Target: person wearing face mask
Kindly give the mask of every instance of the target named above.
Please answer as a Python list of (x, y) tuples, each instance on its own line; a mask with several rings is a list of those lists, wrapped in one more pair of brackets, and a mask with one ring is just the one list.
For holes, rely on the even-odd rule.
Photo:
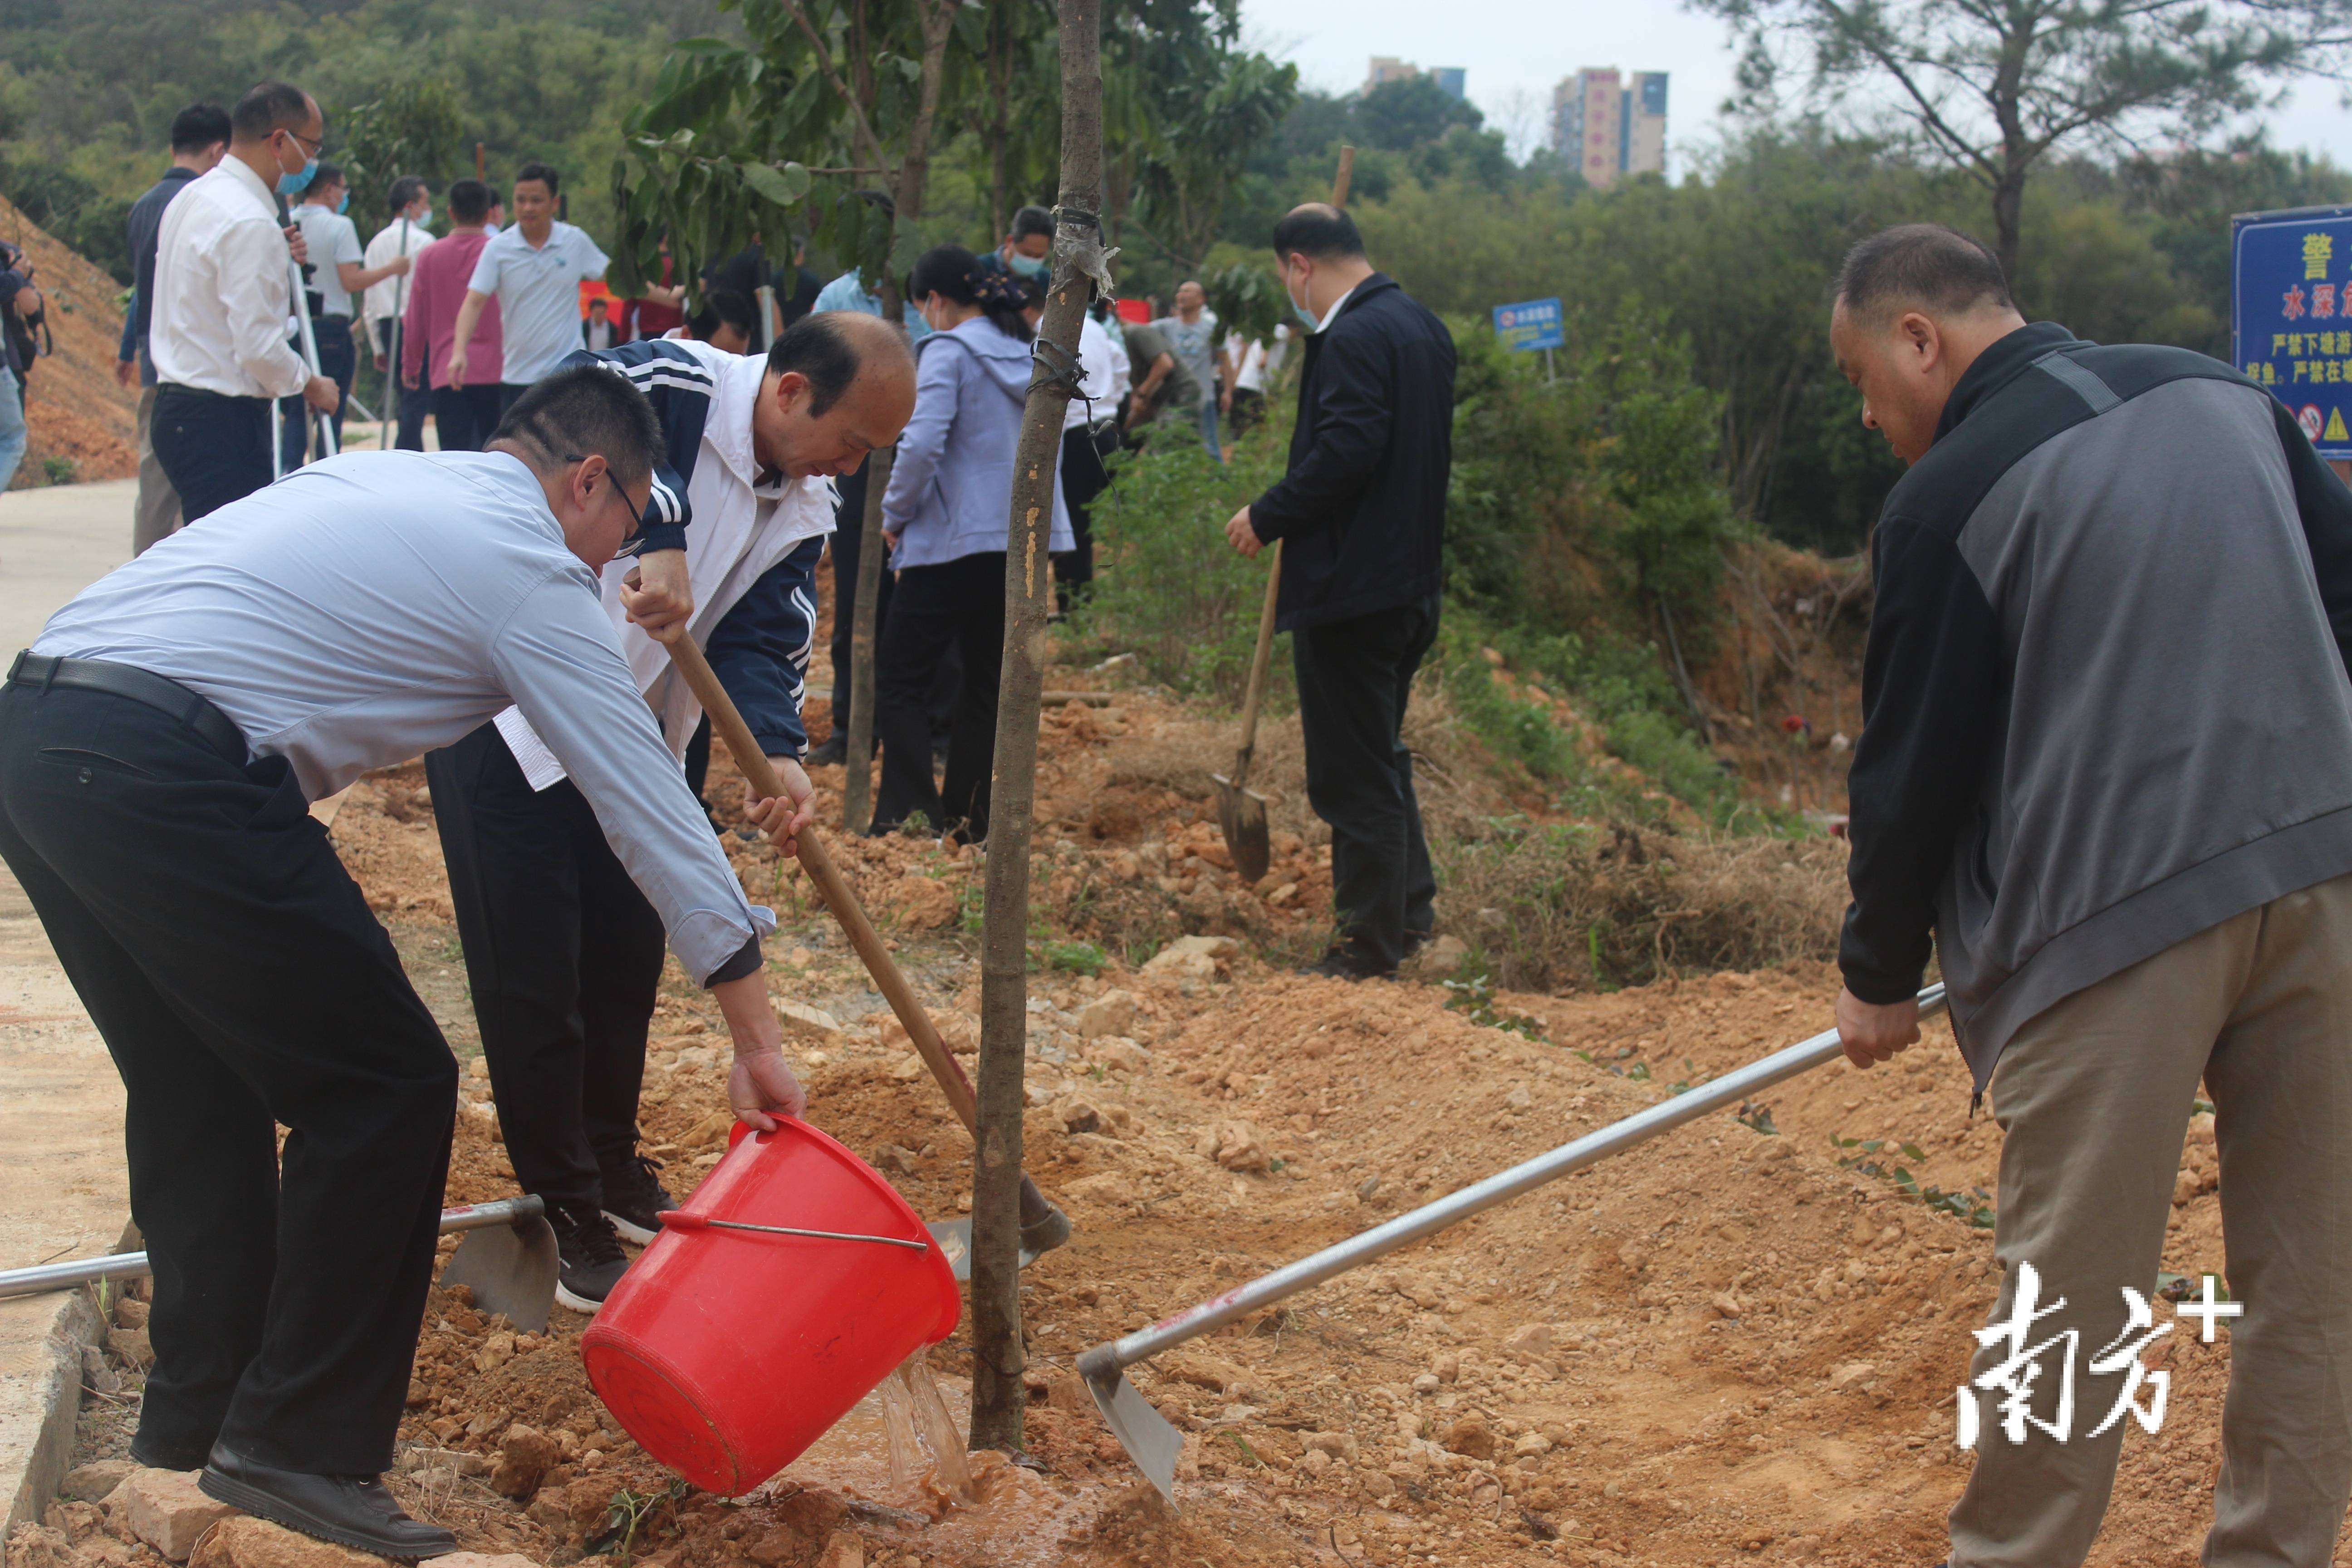
[[(331, 419), (337, 451), (341, 450), (344, 408), (355, 373), (357, 349), (352, 331), (354, 298), (378, 283), (409, 273), (412, 258), (400, 255), (378, 266), (366, 265), (354, 224), (347, 215), (351, 196), (342, 168), (331, 162), (320, 163), (293, 216), (310, 253), (311, 274), (306, 294), (321, 372), (335, 382), (340, 396)], [(289, 469), (302, 462), (309, 423), (299, 405), (281, 402), (284, 419), (282, 468)]]
[(313, 178), (325, 130), (317, 102), (292, 84), (268, 80), (249, 89), (232, 110), (229, 153), (214, 169), (191, 182), (165, 211), (158, 240), (149, 348), (159, 381), (150, 438), (190, 522), (269, 483), (272, 476), (272, 399), (299, 394), (311, 407), (331, 416), (341, 395), (331, 376), (311, 374), (286, 333), (293, 310), (289, 263), (309, 258), (299, 228), (279, 222), (279, 198), (299, 195)]
[[(15, 661), (0, 691), (0, 847), (124, 1079), (131, 1205), (153, 1266), (152, 1365), (130, 1448), (134, 1464), (192, 1472), (205, 1495), (299, 1532), (404, 1562), (454, 1552), (450, 1531), (406, 1515), (378, 1478), (391, 1464), (434, 1266), (459, 1078), (448, 1045), (309, 805), (374, 770), (449, 744), (513, 706), (571, 775), (694, 984), (710, 989), (735, 1044), (729, 1108), (756, 1128), (807, 1107), (785, 1058), (760, 950), (773, 916), (751, 903), (684, 781), (616, 639), (596, 575), (637, 533), (665, 432), (630, 378), (600, 368), (559, 372), (520, 399), (484, 452), (342, 454), (225, 506), (82, 591)], [(771, 828), (793, 817), (781, 799), (757, 815)]]
[[(699, 645), (792, 797), (772, 812), (747, 798), (745, 811), (785, 847), (812, 812), (801, 706), (815, 622), (814, 573), (834, 523), (832, 480), (896, 438), (914, 405), (914, 366), (903, 333), (875, 318), (835, 312), (799, 321), (758, 358), (703, 342), (665, 339), (570, 354), (557, 374), (593, 366), (639, 388), (658, 415), (667, 447), (644, 491), (643, 553), (604, 568), (604, 602), (634, 680), (698, 797), (709, 758), (708, 720), (661, 644), (674, 626)], [(560, 1251), (559, 1300), (593, 1313), (626, 1268), (619, 1239), (650, 1243), (674, 1202), (640, 1151), (636, 1113), (647, 1036), (663, 962), (661, 916), (633, 883), (583, 788), (568, 780), (524, 711), (512, 708), (425, 761), (507, 1156), (523, 1190), (544, 1197)]]
[[(921, 344), (915, 410), (900, 440), (883, 503), (884, 528), (898, 580), (877, 652), (877, 697), (882, 769), (871, 832), (893, 832), (919, 814), (931, 830), (964, 843), (985, 839), (1004, 627), (1006, 552), (1016, 451), (1031, 370), (1033, 331), (1024, 317), (1025, 291), (958, 246), (941, 246), (923, 254), (913, 271), (908, 293), (932, 332)], [(950, 646), (961, 650), (964, 696), (956, 708), (942, 784), (934, 780), (927, 698)], [(1055, 486), (1048, 550), (1067, 552), (1075, 544), (1059, 484)]]
[[(386, 203), (393, 218), (370, 240), (362, 260), (364, 268), (383, 268), (399, 258), (414, 259), (435, 237), (429, 229), (434, 218), (431, 189), (424, 178), (404, 175), (392, 182)], [(396, 384), (394, 324), (404, 312), (410, 285), (404, 274), (385, 273), (365, 289), (362, 311), (376, 368), (383, 375), (387, 388)], [(397, 450), (422, 450), (423, 425), (429, 407), (429, 394), (425, 387), (402, 387), (397, 392)]]
[(1055, 226), (1051, 213), (1042, 206), (1025, 205), (1016, 210), (1009, 230), (999, 248), (977, 258), (979, 269), (1024, 281), (1034, 279), (1041, 283), (1050, 275), (1050, 255)]
[(1356, 226), (1344, 213), (1320, 202), (1296, 208), (1275, 226), (1274, 247), (1284, 285), (1307, 333), (1286, 475), (1226, 523), (1228, 541), (1245, 556), (1283, 540), (1276, 627), (1291, 631), (1310, 805), (1331, 826), (1337, 943), (1307, 972), (1348, 980), (1389, 973), (1432, 932), (1434, 884), (1401, 727), (1412, 677), (1436, 637), (1456, 358), (1444, 324), (1369, 263)]

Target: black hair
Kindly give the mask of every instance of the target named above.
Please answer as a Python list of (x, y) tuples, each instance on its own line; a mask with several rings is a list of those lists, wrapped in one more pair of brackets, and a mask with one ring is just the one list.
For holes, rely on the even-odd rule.
[(747, 344), (757, 342), (757, 310), (753, 301), (740, 291), (724, 289), (714, 289), (705, 292), (702, 307), (688, 318), (687, 323), (696, 340), (708, 342), (722, 325), (735, 327), (742, 335)]
[(386, 198), (388, 209), (395, 216), (426, 192), (429, 184), (424, 178), (413, 175), (404, 175), (397, 178), (389, 186)]
[(317, 164), (307, 190), (315, 191), (332, 184), (345, 182), (345, 170), (339, 164), (322, 160)]
[(1022, 314), (1025, 299), (1015, 279), (992, 269), (982, 271), (972, 252), (953, 245), (940, 245), (924, 253), (915, 264), (907, 296), (913, 300), (936, 293), (964, 306), (978, 306), (999, 329), (1021, 342), (1032, 342), (1034, 332)]
[(1010, 234), (1013, 241), (1034, 236), (1053, 237), (1056, 229), (1053, 215), (1045, 208), (1035, 205), (1024, 205), (1017, 210), (1013, 218)]
[(559, 370), (533, 384), (520, 396), (497, 426), (492, 440), (510, 442), (526, 449), (532, 468), (543, 472), (574, 457), (603, 456), (619, 482), (635, 489), (651, 473), (665, 451), (661, 422), (648, 400), (625, 375), (601, 363)]
[(557, 171), (547, 163), (534, 161), (522, 165), (514, 175), (514, 184), (535, 180), (544, 183), (551, 196), (558, 194), (560, 182)]
[(1360, 234), (1347, 212), (1318, 202), (1295, 208), (1277, 222), (1273, 232), (1273, 249), (1278, 258), (1298, 253), (1318, 261), (1364, 257), (1365, 249)]
[(174, 117), (171, 126), (171, 150), (175, 153), (195, 153), (231, 140), (234, 128), (229, 111), (213, 104), (198, 101), (184, 109)]
[[(830, 311), (809, 314), (793, 322), (774, 342), (767, 356), (767, 371), (776, 374), (797, 371), (811, 387), (807, 412), (812, 418), (822, 417), (845, 395), (866, 363), (847, 323), (850, 312)], [(912, 358), (901, 327), (897, 333), (902, 355)]]
[(1837, 277), (1836, 294), (1853, 318), (1877, 314), (1891, 305), (1905, 304), (1952, 314), (1962, 314), (1981, 305), (2014, 309), (2008, 284), (1997, 258), (1986, 246), (1960, 231), (1938, 224), (1920, 223), (1893, 226), (1859, 241), (1847, 252)]
[(279, 80), (265, 80), (249, 89), (238, 100), (230, 116), (234, 138), (248, 142), (263, 141), (278, 130), (300, 127), (308, 121), (311, 110), (309, 98), (299, 88)]
[(479, 179), (463, 178), (453, 183), (447, 195), (451, 217), (457, 223), (469, 226), (485, 222), (494, 198), (490, 187)]

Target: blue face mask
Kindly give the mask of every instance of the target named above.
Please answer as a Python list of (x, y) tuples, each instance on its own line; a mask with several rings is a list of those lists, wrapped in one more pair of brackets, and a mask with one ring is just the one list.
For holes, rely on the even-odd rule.
[(1050, 271), (1050, 264), (1046, 259), (1028, 257), (1015, 250), (1007, 258), (1008, 264), (1013, 272), (1024, 277), (1043, 277)]
[(337, 215), (342, 215), (347, 212), (350, 199), (350, 194), (347, 188), (339, 199), (334, 209)]
[[(1297, 317), (1310, 333), (1319, 331), (1320, 319), (1304, 303), (1292, 297), (1291, 301)], [(1288, 278), (1286, 270), (1285, 281), (1286, 297), (1288, 297)]]
[(319, 165), (319, 159), (314, 156), (308, 158), (302, 170), (295, 174), (280, 173), (277, 182), (277, 189), (279, 194), (289, 196), (299, 195), (309, 185)]

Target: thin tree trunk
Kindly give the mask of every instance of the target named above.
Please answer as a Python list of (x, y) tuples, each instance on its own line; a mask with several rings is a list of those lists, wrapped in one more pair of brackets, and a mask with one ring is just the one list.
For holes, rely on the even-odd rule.
[[(854, 599), (851, 646), (851, 698), (846, 753), (845, 757), (844, 830), (856, 835), (867, 832), (872, 821), (872, 757), (877, 702), (877, 648), (879, 583), (886, 565), (887, 544), (883, 533), (883, 501), (896, 457), (894, 446), (875, 449), (868, 455), (866, 499), (860, 524), (861, 550)], [(885, 320), (898, 320), (902, 312), (898, 283), (886, 273), (879, 293)]]
[(1064, 416), (1072, 388), (1055, 371), (1076, 372), (1080, 324), (1099, 260), (1103, 139), (1098, 0), (1059, 0), (1063, 101), (1061, 173), (1052, 283), (1038, 331), (1042, 342), (1026, 400), (1012, 492), (1006, 572), (1006, 633), (993, 763), (984, 907), (982, 1041), (977, 1085), (979, 1129), (975, 1152), (971, 1289), (974, 1359), (971, 1447), (1019, 1449), (1023, 1444), (1024, 1351), (1018, 1289), (1030, 850), (1040, 707), (1047, 640), (1050, 528)]

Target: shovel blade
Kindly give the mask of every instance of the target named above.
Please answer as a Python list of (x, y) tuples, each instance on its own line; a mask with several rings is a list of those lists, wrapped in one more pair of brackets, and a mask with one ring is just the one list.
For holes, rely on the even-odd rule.
[(1212, 774), (1218, 790), (1218, 814), (1223, 838), (1238, 874), (1253, 884), (1265, 877), (1270, 866), (1270, 850), (1266, 816), (1267, 797), (1244, 786), (1237, 786), (1224, 774)]
[(539, 1215), (509, 1226), (494, 1225), (468, 1231), (441, 1273), (441, 1286), (467, 1285), (472, 1291), (477, 1307), (485, 1312), (502, 1313), (520, 1330), (535, 1332), (544, 1331), (554, 1299), (560, 1266), (557, 1243), (548, 1221)]
[(1131, 1458), (1172, 1506), (1175, 1500), (1172, 1489), (1176, 1465), (1182, 1449), (1182, 1435), (1131, 1386), (1121, 1373), (1112, 1372), (1106, 1381), (1088, 1375), (1084, 1380), (1101, 1416)]
[[(955, 1279), (960, 1282), (969, 1282), (971, 1276), (971, 1222), (968, 1217), (955, 1220), (929, 1223), (928, 1228), (934, 1240), (950, 1262)], [(1019, 1267), (1025, 1270), (1040, 1254), (1024, 1246), (1020, 1251)]]

